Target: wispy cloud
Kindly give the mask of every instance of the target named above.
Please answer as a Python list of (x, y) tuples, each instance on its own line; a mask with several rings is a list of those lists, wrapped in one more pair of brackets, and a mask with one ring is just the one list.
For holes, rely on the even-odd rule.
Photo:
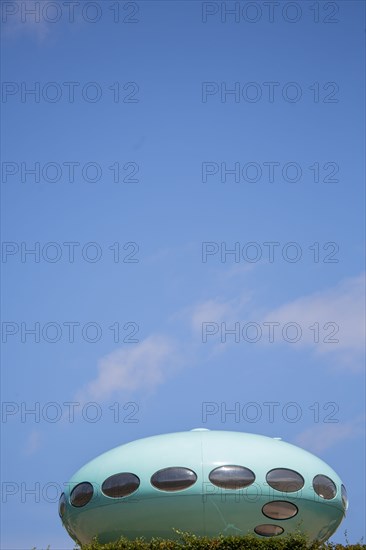
[[(193, 363), (202, 352), (201, 340), (202, 330), (202, 323), (219, 323), (223, 321), (231, 325), (238, 321), (276, 322), (282, 325), (291, 322), (297, 322), (304, 330), (301, 338), (293, 348), (301, 350), (305, 345), (319, 353), (332, 353), (331, 357), (341, 365), (355, 371), (359, 370), (362, 363), (362, 354), (364, 343), (364, 317), (363, 300), (365, 277), (363, 276), (350, 278), (323, 292), (317, 292), (294, 300), (258, 317), (255, 301), (249, 291), (243, 291), (235, 299), (211, 298), (188, 307), (172, 316), (172, 320), (183, 319), (200, 339), (190, 339), (189, 345), (179, 346), (168, 334), (154, 334), (132, 347), (121, 348), (99, 359), (97, 376), (86, 385), (77, 395), (78, 401), (93, 399), (105, 400), (115, 393), (151, 392), (161, 385), (181, 367)], [(335, 336), (340, 342), (333, 344), (323, 341), (330, 331), (324, 332), (324, 325), (331, 322), (339, 326), (339, 331)], [(226, 350), (219, 339), (212, 340), (213, 346), (205, 346), (205, 356), (201, 360)], [(319, 322), (320, 334), (319, 342), (314, 343), (314, 333), (308, 327)]]
[[(328, 354), (336, 364), (358, 372), (363, 367), (365, 343), (365, 274), (349, 278), (326, 290), (300, 297), (269, 311), (264, 310), (249, 290), (241, 291), (236, 298), (225, 299), (224, 297), (210, 299), (185, 309), (184, 314), (196, 334), (202, 332), (202, 323), (214, 323), (218, 325), (223, 322), (232, 327), (239, 322), (241, 327), (248, 322), (257, 323), (262, 328), (263, 336), (258, 342), (263, 345), (270, 342), (268, 324), (276, 323), (274, 342), (293, 346), (296, 351), (308, 347), (318, 354)], [(299, 335), (295, 345), (283, 336), (281, 331), (287, 323), (299, 325)], [(226, 346), (218, 343), (217, 350), (223, 351)], [(209, 339), (214, 345), (220, 338), (216, 335), (216, 339)], [(227, 342), (232, 344), (233, 338)]]
[(31, 431), (26, 440), (24, 450), (25, 455), (29, 456), (35, 454), (39, 449), (41, 445), (41, 434), (39, 430), (34, 430), (32, 431)]
[(227, 281), (235, 278), (239, 278), (244, 279), (247, 274), (255, 270), (257, 264), (251, 263), (247, 264), (243, 263), (243, 264), (236, 263), (229, 267), (226, 267), (224, 271), (219, 271), (218, 276), (219, 280), (224, 284), (227, 284)]
[(203, 322), (219, 322), (225, 320), (225, 322), (235, 321), (239, 320), (244, 313), (248, 314), (250, 300), (251, 296), (248, 292), (247, 294), (242, 294), (234, 299), (226, 300), (218, 298), (210, 299), (199, 303), (194, 306), (187, 308), (185, 312), (188, 316), (193, 330), (201, 332)]
[(210, 299), (200, 303), (190, 309), (191, 324), (193, 329), (197, 331), (201, 331), (202, 323), (212, 321), (219, 322), (224, 319), (229, 320), (234, 317), (239, 307), (232, 301), (224, 302), (217, 299)]
[(15, 38), (23, 35), (34, 36), (38, 42), (42, 42), (47, 38), (51, 31), (51, 25), (42, 14), (42, 3), (27, 0), (27, 2), (18, 0), (13, 0), (12, 2), (8, 2), (3, 7), (3, 22), (2, 26), (4, 37)]
[(348, 422), (340, 423), (328, 423), (315, 425), (299, 434), (295, 439), (295, 443), (304, 448), (312, 452), (321, 453), (335, 446), (340, 442), (358, 437), (364, 437), (365, 431), (365, 416), (363, 415)]
[(98, 366), (98, 375), (78, 394), (78, 400), (93, 399), (104, 400), (116, 393), (129, 393), (142, 390), (149, 392), (154, 390), (166, 380), (178, 367), (181, 361), (177, 345), (167, 336), (156, 334), (150, 336), (132, 347), (118, 349), (100, 359)]
[[(330, 353), (344, 366), (357, 370), (361, 369), (363, 362), (362, 358), (365, 344), (365, 274), (359, 276), (346, 279), (328, 290), (311, 294), (287, 303), (267, 313), (264, 321), (275, 321), (284, 324), (290, 322), (297, 322), (303, 329), (301, 338), (297, 344), (305, 346), (312, 346), (317, 353)], [(319, 322), (319, 342), (315, 342), (314, 331), (308, 328)], [(339, 340), (331, 344), (330, 340)]]

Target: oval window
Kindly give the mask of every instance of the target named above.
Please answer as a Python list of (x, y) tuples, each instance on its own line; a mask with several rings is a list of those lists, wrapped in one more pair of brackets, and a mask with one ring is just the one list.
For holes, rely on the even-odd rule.
[(59, 500), (59, 514), (61, 518), (63, 517), (66, 510), (66, 498), (64, 493), (62, 493)]
[(73, 506), (77, 507), (81, 507), (86, 505), (91, 499), (93, 495), (93, 486), (88, 482), (82, 482), (74, 487), (71, 493), (70, 497), (70, 501)]
[(103, 482), (102, 487), (102, 492), (106, 495), (113, 498), (117, 498), (124, 497), (129, 495), (137, 490), (140, 484), (140, 480), (137, 476), (131, 473), (125, 472), (113, 475), (109, 477)]
[(160, 470), (153, 474), (150, 481), (153, 486), (160, 490), (167, 491), (177, 491), (185, 489), (193, 485), (197, 481), (197, 476), (195, 472), (187, 468), (183, 467), (171, 467)]
[(271, 536), (275, 536), (279, 535), (284, 532), (283, 528), (277, 525), (266, 524), (262, 524), (257, 526), (256, 526), (254, 530), (257, 534), (264, 536), (270, 537)]
[(343, 505), (346, 511), (348, 508), (348, 498), (346, 489), (344, 485), (342, 483), (341, 488), (341, 496)]
[(316, 475), (313, 480), (313, 487), (316, 493), (321, 497), (328, 500), (333, 499), (336, 495), (337, 490), (335, 485), (333, 481), (328, 477), (324, 475)]
[(297, 506), (289, 502), (283, 501), (273, 501), (264, 505), (262, 509), (262, 513), (266, 516), (272, 519), (281, 520), (288, 519), (294, 517), (298, 512)]
[(304, 485), (304, 480), (302, 476), (294, 470), (283, 468), (277, 468), (279, 469), (274, 469), (267, 473), (266, 478), (269, 485), (273, 488), (279, 491), (286, 492), (294, 492), (300, 490)]
[(222, 488), (227, 489), (231, 489), (233, 490), (249, 486), (255, 481), (255, 474), (249, 469), (241, 466), (233, 465), (224, 465), (226, 466), (221, 466), (211, 471), (209, 475), (209, 480), (215, 485)]

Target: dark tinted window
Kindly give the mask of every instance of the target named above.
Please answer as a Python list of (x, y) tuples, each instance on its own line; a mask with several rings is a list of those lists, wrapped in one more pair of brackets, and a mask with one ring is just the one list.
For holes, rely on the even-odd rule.
[(66, 508), (66, 498), (64, 493), (62, 493), (59, 500), (59, 514), (61, 518), (62, 518), (65, 512)]
[(255, 475), (251, 470), (241, 466), (231, 465), (221, 466), (211, 471), (209, 475), (209, 478), (212, 483), (217, 486), (226, 489), (233, 489), (233, 490), (249, 486), (253, 483), (255, 479)]
[(286, 492), (292, 492), (297, 491), (302, 488), (304, 484), (304, 480), (302, 476), (298, 473), (290, 469), (278, 468), (279, 469), (274, 469), (267, 473), (266, 479), (269, 485), (273, 488), (279, 491)]
[(316, 493), (321, 497), (328, 500), (333, 499), (336, 495), (337, 490), (335, 485), (333, 481), (328, 477), (324, 475), (316, 475), (313, 480), (313, 487)]
[(267, 537), (279, 535), (284, 532), (283, 528), (277, 525), (266, 524), (262, 524), (255, 527), (254, 531), (258, 534), (263, 536), (267, 536)]
[(140, 482), (139, 478), (135, 474), (124, 472), (126, 473), (119, 473), (111, 476), (104, 481), (102, 485), (102, 490), (104, 494), (110, 497), (116, 498), (123, 497), (129, 495), (138, 489)]
[(189, 487), (195, 483), (197, 479), (196, 473), (191, 470), (187, 468), (181, 467), (170, 467), (157, 471), (151, 478), (151, 484), (158, 489), (165, 491), (176, 491), (185, 489)]
[(262, 513), (266, 516), (272, 519), (280, 520), (287, 519), (294, 517), (298, 512), (298, 508), (293, 504), (289, 502), (283, 501), (273, 501), (264, 505), (262, 509)]
[(343, 505), (345, 509), (346, 511), (348, 507), (348, 500), (347, 493), (346, 489), (344, 485), (342, 485), (341, 488), (341, 496)]
[(88, 482), (83, 482), (74, 487), (71, 493), (70, 498), (71, 504), (76, 507), (81, 507), (86, 505), (91, 499), (93, 495), (93, 486)]

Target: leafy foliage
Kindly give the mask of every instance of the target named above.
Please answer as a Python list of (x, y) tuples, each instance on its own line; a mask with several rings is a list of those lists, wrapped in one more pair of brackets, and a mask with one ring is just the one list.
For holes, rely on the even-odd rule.
[(115, 542), (105, 544), (101, 544), (95, 540), (90, 544), (82, 546), (82, 550), (341, 550), (345, 549), (350, 550), (366, 550), (366, 545), (362, 542), (355, 544), (346, 544), (346, 545), (330, 543), (309, 542), (305, 537), (299, 534), (291, 535), (280, 538), (270, 537), (263, 540), (251, 535), (239, 536), (200, 537), (187, 533), (177, 532), (180, 538), (176, 540), (154, 538), (148, 541), (143, 538), (132, 540), (122, 538)]

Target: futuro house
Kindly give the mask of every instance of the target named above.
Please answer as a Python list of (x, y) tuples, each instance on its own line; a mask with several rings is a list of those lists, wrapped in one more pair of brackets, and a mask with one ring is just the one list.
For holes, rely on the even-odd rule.
[(348, 505), (346, 490), (340, 478), (326, 463), (303, 449), (277, 439), (246, 433), (195, 429), (188, 432), (172, 433), (145, 438), (119, 446), (101, 455), (84, 466), (73, 476), (59, 502), (59, 513), (64, 526), (72, 538), (80, 544), (87, 544), (96, 536), (101, 543), (111, 542), (123, 536), (132, 539), (142, 536), (148, 539), (153, 537), (174, 538), (178, 536), (174, 529), (203, 536), (252, 534), (259, 537), (281, 536), (295, 531), (307, 534), (310, 539), (326, 540), (334, 533), (344, 516)]

